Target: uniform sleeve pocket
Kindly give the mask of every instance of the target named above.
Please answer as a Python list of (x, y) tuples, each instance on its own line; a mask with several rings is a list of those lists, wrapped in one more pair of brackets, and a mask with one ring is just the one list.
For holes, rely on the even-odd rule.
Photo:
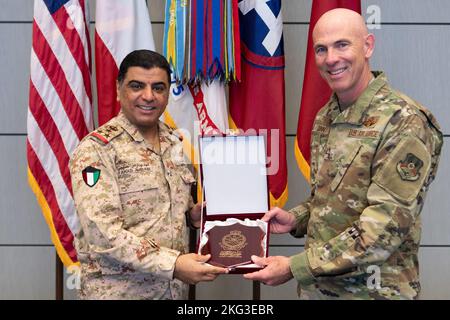
[(343, 179), (348, 169), (351, 165), (353, 161), (360, 151), (360, 150), (362, 146), (361, 143), (354, 148), (353, 149), (343, 161), (338, 165), (337, 172), (335, 177), (332, 181), (330, 185), (331, 191), (334, 192), (336, 191)]

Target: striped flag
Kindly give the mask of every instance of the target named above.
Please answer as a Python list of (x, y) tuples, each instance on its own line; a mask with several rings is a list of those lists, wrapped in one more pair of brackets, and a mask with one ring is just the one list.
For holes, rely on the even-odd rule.
[(35, 194), (50, 229), (51, 237), (60, 258), (66, 267), (77, 262), (76, 252), (72, 244), (73, 236), (79, 229), (79, 223), (75, 211), (68, 162), (71, 154), (81, 139), (93, 128), (89, 37), (87, 21), (85, 15), (87, 5), (84, 0), (35, 0), (31, 57), (29, 104), (27, 123), (27, 144), (28, 178), (31, 188)]
[[(228, 116), (225, 85), (223, 81), (218, 80), (225, 76), (225, 70), (221, 69), (222, 74), (218, 76), (219, 69), (202, 67), (208, 63), (206, 57), (219, 56), (224, 55), (224, 50), (229, 47), (219, 45), (216, 51), (208, 46), (212, 43), (212, 38), (221, 38), (219, 25), (224, 24), (229, 30), (234, 24), (231, 18), (225, 23), (221, 13), (228, 7), (231, 14), (232, 3), (238, 0), (216, 0), (207, 2), (202, 0), (191, 1), (167, 0), (165, 10), (165, 20), (163, 53), (171, 65), (173, 71), (168, 105), (161, 119), (170, 126), (179, 129), (184, 137), (183, 141), (184, 151), (194, 165), (198, 164), (194, 146), (198, 134), (206, 134), (214, 132), (226, 132), (228, 128)], [(190, 65), (195, 65), (197, 60), (202, 61), (198, 69), (188, 78)], [(197, 57), (195, 53), (200, 51), (206, 54)], [(212, 71), (209, 79), (207, 69)], [(209, 47), (211, 50), (210, 54), (206, 55)], [(187, 82), (190, 84), (180, 84), (180, 82)], [(206, 28), (212, 32), (205, 32)], [(216, 28), (210, 28), (213, 24)], [(206, 10), (207, 6), (211, 10)]]
[(140, 49), (144, 49), (155, 50), (155, 48), (149, 13), (145, 0), (97, 0), (96, 4), (95, 53), (99, 125), (102, 125), (113, 117), (119, 112), (120, 108), (116, 95), (116, 82), (118, 71), (118, 67), (125, 56), (132, 51)]
[(313, 0), (311, 14), (307, 46), (307, 50), (302, 95), (298, 123), (295, 147), (295, 154), (299, 168), (306, 180), (310, 181), (310, 148), (311, 132), (314, 120), (317, 113), (320, 109), (330, 99), (331, 91), (326, 81), (322, 79), (316, 67), (312, 39), (312, 31), (317, 21), (321, 15), (330, 10), (337, 8), (347, 8), (361, 13), (361, 5), (360, 0)]
[(195, 145), (198, 134), (210, 134), (220, 132), (225, 133), (228, 129), (228, 115), (225, 90), (224, 84), (216, 80), (207, 85), (203, 83), (194, 85), (177, 85), (173, 79), (170, 91), (169, 102), (165, 111), (161, 119), (170, 126), (179, 129), (183, 136), (183, 146), (185, 153), (193, 164), (196, 166), (198, 160), (194, 145)]
[(240, 79), (240, 70), (241, 58), (239, 37), (238, 0), (166, 0), (165, 11), (165, 22), (163, 46), (163, 53), (172, 67), (177, 83), (208, 82), (219, 80), (226, 83), (232, 80)]
[(283, 207), (288, 198), (285, 129), (285, 94), (284, 69), (283, 26), (281, 8), (281, 0), (254, 1), (248, 0), (243, 0), (238, 2), (242, 60), (241, 82), (230, 82), (230, 127), (246, 130), (253, 129), (259, 132), (267, 131), (267, 150), (269, 162), (268, 179), (270, 194), (270, 202), (271, 206)]

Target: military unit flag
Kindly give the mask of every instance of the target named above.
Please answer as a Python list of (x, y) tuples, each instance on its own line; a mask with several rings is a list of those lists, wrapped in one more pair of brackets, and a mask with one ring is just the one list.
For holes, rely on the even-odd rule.
[(285, 93), (284, 70), (283, 23), (281, 9), (281, 0), (259, 1), (242, 0), (238, 2), (242, 59), (241, 72), (241, 81), (231, 82), (229, 91), (230, 105), (230, 127), (246, 131), (250, 129), (261, 133), (267, 133), (267, 149), (269, 162), (268, 167), (270, 198), (271, 205), (283, 207), (288, 197), (285, 131)]

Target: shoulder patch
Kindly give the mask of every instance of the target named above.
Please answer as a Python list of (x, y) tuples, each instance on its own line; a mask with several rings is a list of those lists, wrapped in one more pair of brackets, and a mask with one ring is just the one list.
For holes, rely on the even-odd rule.
[(108, 144), (109, 142), (107, 138), (96, 132), (93, 132), (89, 135), (99, 140), (105, 144)]
[(115, 137), (117, 136), (123, 131), (122, 128), (114, 125), (107, 125), (109, 124), (102, 126), (96, 130), (92, 132), (91, 132), (89, 136), (94, 138), (96, 140), (106, 145), (107, 144)]
[(402, 180), (409, 181), (415, 181), (419, 179), (421, 173), (420, 170), (423, 166), (423, 161), (418, 158), (418, 157), (411, 153), (408, 153), (405, 158), (405, 159), (399, 161), (397, 165), (397, 170)]
[(392, 151), (388, 157), (384, 166), (377, 171), (372, 180), (383, 189), (398, 199), (404, 202), (409, 203), (417, 197), (430, 172), (431, 164), (431, 155), (421, 140), (416, 137), (413, 136), (409, 137), (405, 137)]
[(85, 183), (87, 185), (90, 187), (93, 187), (99, 181), (101, 170), (91, 166), (89, 166), (82, 170), (82, 176)]

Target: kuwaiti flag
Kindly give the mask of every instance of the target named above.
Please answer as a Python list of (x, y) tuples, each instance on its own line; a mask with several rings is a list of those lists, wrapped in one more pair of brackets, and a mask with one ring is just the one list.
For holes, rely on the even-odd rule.
[(116, 82), (119, 66), (124, 57), (133, 50), (144, 49), (155, 50), (153, 36), (149, 14), (149, 10), (145, 0), (96, 0), (95, 47), (96, 75), (98, 105), (98, 114), (99, 124), (100, 126), (119, 113), (120, 107), (116, 97)]
[(84, 181), (89, 187), (93, 187), (98, 181), (100, 177), (100, 170), (94, 167), (90, 166), (89, 166), (82, 171), (82, 176)]
[(322, 79), (315, 64), (314, 50), (312, 40), (312, 31), (317, 21), (321, 15), (330, 10), (337, 8), (347, 8), (361, 13), (361, 5), (360, 0), (314, 0), (312, 4), (310, 23), (308, 36), (307, 49), (302, 96), (301, 100), (295, 148), (295, 154), (299, 168), (306, 180), (310, 181), (310, 149), (311, 131), (316, 114), (329, 99), (331, 94), (331, 90), (325, 80)]
[(261, 1), (243, 0), (238, 2), (242, 58), (241, 67), (241, 82), (231, 82), (229, 94), (230, 98), (230, 127), (246, 130), (253, 129), (260, 132), (267, 131), (268, 151), (268, 178), (270, 193), (270, 202), (272, 206), (282, 207), (287, 200), (288, 193), (287, 186), (286, 148), (285, 139), (285, 111), (284, 54), (282, 30), (283, 26), (280, 0)]

